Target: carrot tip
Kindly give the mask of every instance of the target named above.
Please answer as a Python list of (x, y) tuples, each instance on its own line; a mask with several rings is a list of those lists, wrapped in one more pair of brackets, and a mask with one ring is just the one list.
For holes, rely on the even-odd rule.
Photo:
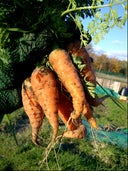
[(63, 137), (68, 138), (75, 138), (80, 139), (85, 138), (86, 134), (86, 130), (85, 126), (81, 124), (78, 128), (72, 131), (68, 131), (64, 132)]
[(99, 128), (95, 119), (93, 117), (88, 120), (88, 121), (91, 127), (96, 128), (96, 129)]
[(71, 118), (77, 120), (80, 116), (81, 115), (76, 115), (74, 111), (71, 113)]

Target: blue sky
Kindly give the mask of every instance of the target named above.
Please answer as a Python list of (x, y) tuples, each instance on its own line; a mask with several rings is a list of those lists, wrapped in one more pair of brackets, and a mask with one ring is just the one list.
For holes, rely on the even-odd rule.
[(96, 52), (102, 52), (106, 54), (107, 54), (108, 57), (114, 57), (119, 59), (120, 60), (127, 60), (127, 25), (126, 25), (121, 29), (116, 27), (112, 29), (105, 35), (104, 40), (102, 40), (97, 44), (93, 44), (93, 46)]
[[(108, 57), (114, 57), (120, 60), (127, 60), (127, 30), (128, 26), (127, 28), (127, 23), (121, 28), (116, 27), (116, 26), (109, 31), (104, 37), (104, 39), (99, 42), (100, 43), (95, 44), (92, 42), (93, 47), (94, 49), (97, 53), (101, 53), (102, 55), (102, 53), (107, 54)], [(121, 17), (123, 13), (123, 11), (122, 6), (118, 6), (118, 13)], [(106, 10), (104, 7), (102, 11), (106, 13), (107, 9)], [(86, 18), (84, 22), (83, 20), (83, 24), (88, 22)], [(84, 25), (85, 27), (86, 29), (86, 25)]]

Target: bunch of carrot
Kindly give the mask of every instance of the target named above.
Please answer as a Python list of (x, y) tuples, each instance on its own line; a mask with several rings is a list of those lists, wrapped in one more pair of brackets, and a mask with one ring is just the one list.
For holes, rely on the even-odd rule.
[[(32, 139), (35, 144), (38, 144), (37, 137), (40, 127), (41, 127), (44, 116), (46, 116), (49, 122), (52, 127), (53, 131), (51, 143), (53, 143), (57, 137), (59, 125), (58, 116), (64, 122), (68, 129), (69, 130), (63, 133), (63, 137), (76, 138), (84, 138), (86, 133), (86, 127), (82, 124), (81, 119), (81, 115), (83, 114), (93, 128), (98, 128), (96, 121), (93, 116), (90, 107), (90, 105), (96, 106), (100, 104), (105, 99), (98, 99), (91, 97), (87, 90), (85, 90), (82, 83), (82, 78), (84, 81), (84, 78), (95, 85), (96, 85), (96, 81), (94, 72), (89, 61), (89, 56), (84, 47), (80, 47), (80, 42), (75, 42), (68, 45), (67, 50), (61, 49), (56, 49), (52, 51), (49, 55), (49, 61), (52, 69), (41, 67), (35, 69), (31, 75), (31, 77), (26, 79), (22, 86), (22, 99), (24, 108), (29, 118), (32, 129)], [(81, 57), (85, 66), (79, 75), (77, 70), (72, 61), (70, 56)], [(59, 88), (61, 84), (62, 89)]]

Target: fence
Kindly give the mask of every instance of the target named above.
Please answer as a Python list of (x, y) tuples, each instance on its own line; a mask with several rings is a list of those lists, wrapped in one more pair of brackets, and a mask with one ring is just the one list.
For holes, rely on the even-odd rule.
[(102, 78), (96, 77), (97, 82), (104, 87), (111, 89), (118, 93), (122, 86), (121, 82), (116, 81), (108, 79), (104, 78), (106, 79)]

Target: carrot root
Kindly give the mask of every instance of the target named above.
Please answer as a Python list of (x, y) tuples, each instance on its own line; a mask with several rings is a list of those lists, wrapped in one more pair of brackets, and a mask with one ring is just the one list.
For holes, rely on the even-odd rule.
[[(80, 118), (81, 114), (83, 114), (88, 120), (93, 117), (92, 113), (89, 106), (88, 102), (86, 101), (85, 94), (81, 81), (77, 72), (68, 54), (65, 50), (59, 49), (55, 49), (57, 50), (52, 51), (49, 56), (49, 60), (54, 70), (57, 74), (64, 87), (65, 87), (70, 94), (72, 98), (73, 107), (74, 109), (71, 113), (70, 115), (72, 119), (76, 120)], [(80, 54), (83, 53), (80, 48)], [(91, 125), (94, 126), (94, 124)], [(92, 123), (91, 121), (90, 123)]]
[(65, 50), (57, 49), (53, 51), (52, 51), (49, 56), (49, 60), (54, 70), (57, 74), (64, 87), (65, 87), (70, 94), (72, 98), (74, 111), (73, 110), (72, 114), (71, 114), (74, 119), (76, 119), (80, 117), (83, 110), (83, 108), (85, 100), (85, 96), (82, 84), (77, 72), (68, 54)]
[(39, 131), (42, 124), (43, 118), (44, 118), (44, 114), (41, 107), (37, 101), (31, 85), (30, 78), (28, 78), (23, 82), (22, 87), (22, 100), (24, 108), (25, 111), (29, 118), (32, 130), (32, 139), (33, 143), (37, 145), (39, 144), (37, 140), (37, 136)]
[(46, 68), (40, 67), (41, 68), (36, 68), (33, 72), (31, 76), (31, 81), (32, 87), (39, 103), (43, 110), (51, 126), (53, 131), (51, 143), (50, 144), (54, 143), (55, 140), (57, 136), (58, 132), (59, 123), (58, 118), (58, 108), (59, 96), (57, 84), (56, 79), (54, 74), (51, 70)]
[(73, 120), (70, 120), (70, 116), (73, 110), (73, 105), (70, 97), (66, 96), (62, 91), (60, 94), (59, 106), (58, 111), (59, 116), (64, 123), (68, 129), (69, 130), (73, 130), (77, 128), (77, 124), (75, 124), (71, 121)]
[(96, 128), (96, 129), (100, 127), (98, 126), (96, 120), (92, 117), (93, 118), (88, 119), (88, 121), (90, 125), (92, 128)]
[(86, 134), (86, 130), (85, 126), (81, 124), (77, 129), (71, 131), (67, 131), (63, 133), (63, 137), (68, 138), (75, 138), (80, 139), (85, 138)]
[(76, 58), (80, 58), (82, 59), (82, 63), (85, 64), (85, 68), (84, 66), (81, 72), (80, 70), (81, 75), (86, 78), (86, 80), (92, 83), (96, 86), (96, 77), (94, 71), (94, 70), (90, 61), (90, 59), (89, 55), (84, 46), (81, 47), (81, 43), (78, 41), (74, 41), (76, 42), (71, 43), (67, 46), (67, 50), (68, 54)]
[(82, 76), (87, 78), (86, 80), (96, 85), (96, 78), (92, 67), (89, 60), (89, 56), (85, 48), (80, 46), (80, 42), (70, 43), (67, 48), (67, 52), (62, 49), (57, 49), (51, 52), (49, 56), (49, 62), (59, 78), (62, 84), (70, 95), (71, 97), (69, 98), (61, 92), (59, 94), (58, 87), (56, 77), (53, 71), (47, 68), (40, 67), (40, 68), (37, 67), (32, 73), (31, 78), (25, 80), (22, 86), (22, 98), (25, 111), (29, 118), (32, 129), (32, 140), (34, 144), (38, 144), (37, 137), (40, 127), (41, 127), (44, 116), (46, 116), (53, 130), (52, 139), (48, 146), (48, 150), (53, 145), (57, 136), (59, 127), (58, 115), (62, 120), (68, 128), (68, 131), (64, 132), (63, 137), (72, 138), (84, 138), (86, 134), (86, 130), (85, 126), (81, 122), (81, 115), (83, 114), (93, 128), (98, 128), (96, 121), (93, 116), (92, 112), (89, 105), (97, 106), (103, 102), (107, 97), (105, 96), (99, 99), (91, 97), (88, 91), (84, 90), (81, 80), (77, 71), (71, 60), (69, 55), (77, 57), (82, 57), (83, 64), (86, 64), (84, 68), (81, 71)]

